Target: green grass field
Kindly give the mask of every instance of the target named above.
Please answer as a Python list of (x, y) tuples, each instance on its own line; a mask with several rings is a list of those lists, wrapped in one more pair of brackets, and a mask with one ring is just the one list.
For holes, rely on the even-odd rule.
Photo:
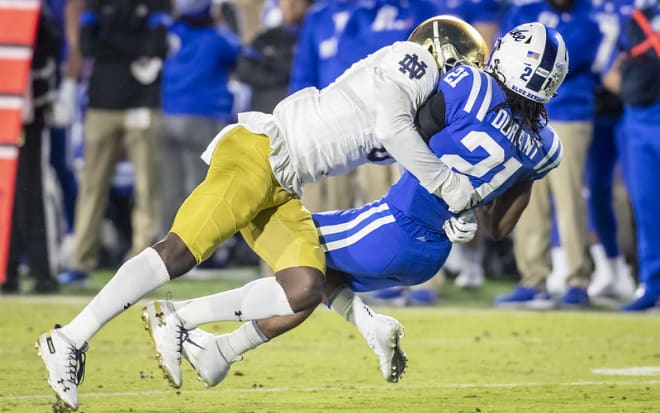
[[(462, 293), (449, 289), (442, 304), (435, 308), (376, 309), (400, 319), (406, 328), (403, 344), (409, 358), (409, 369), (399, 384), (387, 384), (380, 375), (376, 359), (353, 326), (325, 308), (320, 308), (308, 321), (295, 330), (251, 352), (233, 367), (227, 379), (216, 388), (206, 389), (196, 379), (189, 365), (184, 365), (184, 384), (180, 392), (168, 387), (157, 366), (148, 337), (139, 318), (140, 303), (110, 323), (90, 342), (85, 380), (80, 389), (80, 412), (403, 412), (660, 412), (660, 315), (631, 315), (602, 312), (507, 312), (488, 309), (491, 296), (511, 284), (493, 283), (480, 293)], [(54, 397), (46, 382), (46, 374), (33, 346), (36, 336), (55, 322), (68, 322), (88, 301), (86, 293), (93, 292), (108, 276), (100, 273), (90, 289), (76, 295), (67, 290), (66, 295), (50, 297), (26, 296), (0, 297), (3, 315), (0, 321), (0, 412), (50, 412)], [(151, 296), (165, 298), (170, 291), (174, 299), (206, 294), (241, 283), (236, 280), (230, 282), (181, 280), (160, 289)], [(632, 371), (627, 375), (596, 374), (598, 369), (620, 369), (633, 367), (655, 367), (646, 371)], [(233, 328), (238, 324), (220, 323), (205, 327), (218, 333)]]

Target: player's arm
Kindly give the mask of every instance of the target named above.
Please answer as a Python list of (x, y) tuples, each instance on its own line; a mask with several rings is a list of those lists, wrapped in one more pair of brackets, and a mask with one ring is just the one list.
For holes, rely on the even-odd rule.
[(77, 80), (81, 74), (82, 68), (82, 57), (80, 51), (80, 41), (79, 37), (80, 29), (80, 16), (84, 9), (84, 0), (67, 0), (65, 7), (65, 35), (68, 52), (64, 68), (64, 77)]
[(418, 110), (415, 117), (415, 124), (419, 133), (427, 144), (428, 144), (432, 136), (443, 129), (446, 125), (445, 116), (446, 106), (443, 92), (439, 90), (438, 92), (433, 94)]
[(606, 89), (615, 94), (619, 94), (621, 90), (621, 65), (627, 55), (625, 53), (621, 53), (613, 62), (611, 66), (607, 72), (602, 76), (602, 82)]
[(500, 196), (489, 203), (479, 208), (479, 214), (480, 222), (484, 223), (489, 232), (491, 237), (496, 240), (502, 239), (508, 236), (512, 231), (529, 202), (531, 191), (533, 181), (523, 181), (516, 184)]
[(399, 62), (407, 54), (398, 52), (395, 59), (384, 59), (383, 67), (379, 68), (374, 72), (377, 92), (377, 111), (376, 132), (388, 153), (417, 178), (426, 190), (442, 198), (455, 213), (470, 207), (471, 197), (474, 191), (468, 177), (454, 172), (433, 153), (416, 128), (415, 120), (417, 109), (434, 90), (439, 75), (431, 57), (426, 61), (418, 54), (420, 65), (423, 61), (426, 65), (425, 73), (417, 78), (399, 70)]

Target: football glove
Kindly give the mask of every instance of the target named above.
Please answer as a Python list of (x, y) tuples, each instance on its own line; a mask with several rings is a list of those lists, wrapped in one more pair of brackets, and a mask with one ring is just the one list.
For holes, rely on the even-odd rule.
[(459, 214), (458, 216), (454, 216), (446, 220), (443, 225), (443, 229), (449, 240), (453, 243), (466, 243), (472, 241), (474, 238), (478, 227), (476, 215), (473, 210), (468, 210)]
[(435, 194), (444, 200), (447, 204), (450, 211), (454, 213), (458, 213), (476, 206), (481, 199), (474, 189), (470, 180), (466, 175), (452, 171), (450, 171), (449, 175), (440, 187), (436, 190)]
[(69, 127), (73, 122), (76, 109), (76, 102), (77, 84), (75, 79), (65, 78), (62, 82), (58, 91), (57, 97), (53, 105), (53, 125), (57, 127)]

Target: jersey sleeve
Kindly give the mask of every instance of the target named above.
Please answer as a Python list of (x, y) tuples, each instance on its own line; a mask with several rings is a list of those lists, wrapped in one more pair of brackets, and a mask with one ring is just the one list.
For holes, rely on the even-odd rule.
[(448, 176), (449, 170), (430, 149), (417, 131), (414, 121), (417, 108), (434, 92), (439, 76), (437, 66), (431, 54), (418, 44), (410, 42), (398, 42), (374, 55), (377, 59), (374, 70), (374, 78), (376, 94), (376, 121), (375, 132), (390, 155), (399, 162), (402, 167), (412, 173), (429, 192), (435, 193)]
[(541, 136), (543, 140), (543, 148), (533, 160), (533, 168), (530, 173), (529, 180), (536, 180), (541, 179), (560, 164), (563, 154), (563, 146), (559, 136), (548, 124), (541, 132)]
[(445, 101), (445, 124), (450, 124), (459, 120), (459, 118), (466, 116), (472, 116), (478, 120), (483, 121), (492, 102), (493, 91), (496, 87), (494, 79), (482, 71), (473, 67), (462, 65), (454, 68), (441, 77), (438, 86), (438, 90), (444, 95)]

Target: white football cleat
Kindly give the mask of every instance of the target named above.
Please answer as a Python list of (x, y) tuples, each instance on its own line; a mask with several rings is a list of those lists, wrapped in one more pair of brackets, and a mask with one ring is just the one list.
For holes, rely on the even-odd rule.
[(591, 276), (591, 281), (588, 287), (588, 295), (593, 298), (602, 297), (608, 297), (613, 295), (613, 285), (616, 277), (614, 269), (611, 262), (606, 255), (605, 250), (602, 244), (593, 244), (590, 248), (590, 252), (594, 265), (594, 270)]
[(464, 267), (455, 280), (455, 285), (461, 288), (466, 289), (474, 289), (482, 287), (485, 281), (485, 273), (483, 268), (480, 263), (469, 262), (465, 262)]
[(188, 331), (188, 337), (183, 343), (183, 357), (188, 360), (197, 374), (199, 380), (203, 382), (207, 388), (215, 386), (223, 380), (227, 375), (234, 360), (229, 362), (220, 350), (218, 340), (224, 340), (224, 335), (218, 336), (208, 333), (198, 328)]
[(632, 276), (630, 267), (622, 256), (611, 258), (610, 259), (611, 264), (615, 270), (615, 278), (612, 289), (615, 296), (621, 299), (632, 300), (635, 296), (635, 292), (637, 287), (634, 279)]
[(181, 364), (182, 343), (188, 338), (188, 332), (184, 327), (182, 322), (178, 317), (172, 304), (168, 301), (153, 301), (143, 308), (142, 315), (142, 319), (145, 324), (145, 329), (149, 331), (155, 348), (159, 365), (170, 385), (175, 388), (180, 388), (182, 383)]
[(59, 330), (60, 326), (56, 324), (56, 328), (39, 336), (35, 346), (38, 350), (38, 354), (42, 359), (48, 372), (48, 383), (55, 392), (58, 400), (53, 407), (54, 411), (63, 412), (78, 409), (78, 385), (82, 382), (84, 375), (86, 352), (88, 348), (87, 342), (79, 349)]
[(599, 244), (595, 244), (590, 247), (591, 254), (595, 264), (595, 269), (591, 277), (591, 282), (588, 289), (590, 297), (598, 298), (601, 297), (612, 297), (618, 299), (630, 300), (634, 297), (635, 291), (635, 282), (630, 273), (630, 269), (623, 256), (607, 257), (604, 248)]
[(399, 381), (407, 366), (407, 357), (401, 347), (400, 341), (403, 336), (403, 327), (396, 319), (384, 315), (376, 314), (373, 319), (374, 325), (372, 331), (367, 337), (367, 343), (379, 358), (380, 368), (384, 378), (389, 382), (395, 383)]
[(479, 288), (484, 285), (485, 277), (485, 272), (482, 264), (485, 253), (485, 247), (473, 245), (470, 246), (458, 244), (452, 245), (452, 252), (455, 249), (462, 260), (460, 264), (458, 274), (455, 280), (455, 285), (461, 288), (466, 289)]

